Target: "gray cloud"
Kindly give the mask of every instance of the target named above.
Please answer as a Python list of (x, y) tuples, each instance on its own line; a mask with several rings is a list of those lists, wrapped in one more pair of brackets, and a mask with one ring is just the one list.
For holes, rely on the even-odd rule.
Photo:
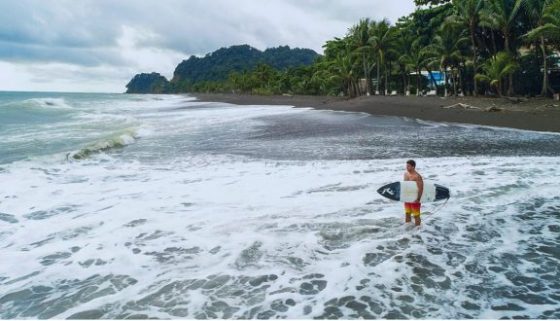
[[(1, 0), (0, 5), (0, 61), (19, 64), (32, 63), (60, 63), (88, 67), (114, 66), (118, 68), (139, 69), (143, 66), (167, 68), (192, 54), (199, 55), (213, 51), (221, 47), (245, 43), (261, 49), (282, 45), (310, 48), (321, 52), (324, 42), (336, 36), (343, 36), (349, 27), (363, 17), (378, 19), (386, 17), (393, 21), (415, 9), (412, 0), (349, 0), (345, 1), (325, 0), (269, 0), (265, 1), (245, 0), (230, 1), (226, 0), (177, 0), (153, 1), (119, 0), (53, 0), (49, 1), (33, 0)], [(173, 70), (154, 70), (168, 74)], [(139, 50), (142, 54), (134, 55)]]
[(115, 48), (79, 47), (50, 46), (44, 44), (22, 43), (8, 43), (0, 41), (0, 55), (4, 60), (25, 62), (26, 61), (55, 62), (61, 62), (86, 66), (95, 66), (104, 64), (117, 65), (125, 64), (126, 62)]
[(115, 24), (108, 22), (100, 7), (95, 7), (95, 2), (89, 1), (48, 1), (24, 0), (12, 1), (8, 0), (0, 3), (0, 40), (9, 43), (39, 44), (66, 47), (111, 46), (115, 44)]

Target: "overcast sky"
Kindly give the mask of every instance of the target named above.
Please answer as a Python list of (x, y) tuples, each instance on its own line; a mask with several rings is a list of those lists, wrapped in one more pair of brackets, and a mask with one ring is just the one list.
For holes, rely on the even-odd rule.
[(0, 0), (0, 90), (114, 92), (124, 92), (126, 83), (137, 73), (156, 71), (170, 79), (177, 64), (191, 55), (202, 55), (220, 48), (240, 44), (248, 44), (261, 50), (282, 45), (293, 47), (310, 48), (322, 54), (322, 46), (327, 40), (344, 35), (350, 27), (362, 18), (380, 19), (387, 18), (392, 22), (414, 10), (413, 0), (242, 0), (161, 0), (157, 1), (119, 0)]

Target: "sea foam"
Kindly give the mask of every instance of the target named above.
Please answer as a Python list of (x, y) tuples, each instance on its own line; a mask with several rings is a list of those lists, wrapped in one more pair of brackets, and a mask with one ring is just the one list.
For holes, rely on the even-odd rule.
[[(56, 151), (2, 164), (0, 171), (0, 223), (9, 226), (0, 232), (1, 249), (0, 282), (0, 318), (342, 318), (558, 318), (558, 243), (560, 199), (555, 172), (559, 165), (556, 135), (510, 131), (463, 128), (451, 124), (440, 127), (400, 119), (268, 106), (199, 105), (191, 101), (179, 110), (182, 97), (172, 97), (170, 102), (142, 97), (103, 97), (104, 103), (88, 100), (85, 117), (73, 118), (71, 127), (59, 126), (53, 139), (67, 139), (79, 133), (88, 140)], [(405, 161), (414, 156), (423, 178), (451, 188), (452, 196), (448, 203), (423, 204), (422, 227), (405, 224), (403, 205), (383, 198), (375, 192), (379, 186), (402, 179)], [(69, 162), (62, 156), (90, 148), (89, 157)], [(420, 130), (425, 140), (411, 140), (406, 137)], [(92, 105), (98, 114), (88, 117)], [(112, 118), (112, 113), (131, 119)]]

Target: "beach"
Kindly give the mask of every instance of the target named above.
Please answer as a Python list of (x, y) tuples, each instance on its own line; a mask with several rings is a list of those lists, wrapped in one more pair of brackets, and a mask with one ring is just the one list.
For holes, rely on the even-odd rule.
[[(2, 263), (0, 267), (0, 319), (148, 319), (498, 319), (502, 318), (549, 319), (560, 318), (558, 268), (560, 194), (554, 172), (560, 165), (560, 134), (420, 120), (406, 110), (440, 111), (436, 98), (372, 97), (347, 101), (340, 98), (296, 97), (237, 97), (239, 105), (211, 101), (225, 100), (226, 96), (146, 95), (22, 92), (0, 93), (0, 180), (5, 188), (0, 189), (0, 232)], [(424, 179), (451, 189), (450, 201), (422, 204), (422, 227), (406, 223), (402, 203), (388, 200), (376, 192), (379, 187), (402, 178), (407, 159), (413, 158)], [(322, 108), (355, 111), (367, 111), (365, 101), (378, 101), (381, 110), (400, 111), (408, 118), (292, 107), (321, 106), (321, 99), (329, 99)], [(460, 109), (449, 113), (494, 115), (506, 113), (474, 112)]]
[(331, 1), (187, 1), (88, 1), (86, 7), (79, 1), (28, 1), (0, 0), (0, 12), (6, 12), (0, 23), (0, 218), (0, 320), (380, 320), (560, 320), (560, 90), (560, 0), (516, 1), (495, 0)]
[(519, 99), (519, 103), (503, 98), (451, 97), (446, 98), (436, 97), (394, 96), (364, 96), (351, 99), (344, 97), (320, 96), (268, 96), (225, 94), (191, 94), (201, 101), (223, 102), (240, 105), (285, 105), (299, 107), (311, 107), (315, 109), (354, 112), (362, 112), (374, 115), (406, 117), (437, 122), (471, 124), (549, 132), (560, 132), (560, 102), (545, 98)]

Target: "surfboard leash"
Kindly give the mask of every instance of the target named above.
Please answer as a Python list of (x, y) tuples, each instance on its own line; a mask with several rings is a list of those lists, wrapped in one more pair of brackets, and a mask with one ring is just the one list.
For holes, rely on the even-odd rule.
[(432, 215), (435, 214), (445, 207), (445, 206), (449, 200), (450, 198), (451, 197), (447, 198), (443, 204), (436, 210), (432, 213)]

